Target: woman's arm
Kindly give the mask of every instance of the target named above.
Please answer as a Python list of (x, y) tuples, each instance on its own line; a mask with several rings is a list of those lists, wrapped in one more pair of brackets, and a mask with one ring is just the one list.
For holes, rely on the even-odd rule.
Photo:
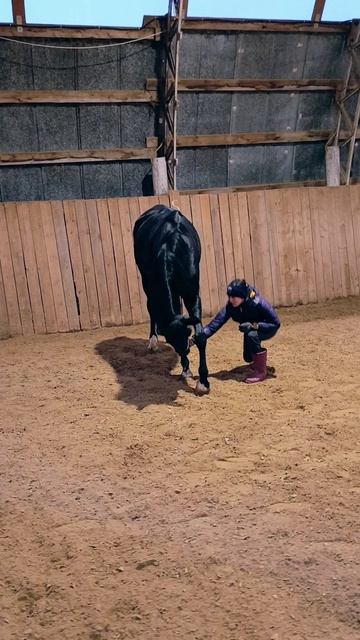
[(230, 317), (226, 304), (217, 314), (209, 323), (209, 324), (204, 327), (204, 332), (207, 338), (211, 337), (215, 333), (227, 322)]

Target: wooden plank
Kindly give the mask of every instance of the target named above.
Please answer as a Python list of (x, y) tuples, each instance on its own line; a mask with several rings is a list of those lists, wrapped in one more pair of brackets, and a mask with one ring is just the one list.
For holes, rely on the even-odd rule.
[(16, 207), (14, 203), (5, 204), (5, 213), (14, 275), (23, 334), (26, 335), (34, 335), (34, 330), (30, 300), (24, 262), (24, 258)]
[(108, 205), (111, 231), (117, 279), (119, 294), (122, 323), (128, 325), (132, 323), (132, 319), (129, 288), (126, 267), (123, 239), (123, 235), (121, 225), (118, 204), (118, 199), (108, 199)]
[(47, 164), (88, 163), (93, 162), (109, 162), (119, 160), (137, 160), (152, 159), (156, 152), (154, 149), (140, 148), (123, 148), (119, 149), (93, 149), (48, 151), (9, 153), (0, 153), (0, 166), (36, 165)]
[(142, 310), (140, 296), (140, 292), (136, 265), (134, 257), (132, 228), (132, 224), (130, 216), (129, 200), (125, 198), (119, 198), (118, 200), (119, 216), (123, 242), (126, 271), (129, 291), (132, 320), (133, 324), (138, 324), (142, 322)]
[(29, 210), (30, 223), (34, 245), (36, 261), (44, 312), (46, 329), (46, 333), (56, 333), (58, 330), (58, 326), (52, 288), (50, 272), (43, 227), (41, 211), (39, 203), (32, 202), (28, 204)]
[(320, 211), (322, 196), (319, 188), (309, 188), (308, 192), (309, 196), (311, 219), (312, 236), (313, 242), (314, 256), (315, 272), (317, 296), (317, 301), (323, 301), (327, 299), (328, 295), (325, 279), (324, 268), (324, 264), (322, 252), (323, 251), (321, 237), (323, 231), (321, 225), (321, 215)]
[[(346, 296), (346, 285), (343, 277), (343, 266), (341, 257), (341, 253), (343, 246), (343, 240), (340, 234), (341, 211), (340, 214), (340, 219), (335, 205), (336, 199), (336, 192), (338, 188), (328, 188), (324, 193), (324, 204), (327, 210), (326, 217), (328, 228), (328, 236), (330, 251), (330, 266), (332, 273), (333, 293), (333, 297), (342, 297)], [(345, 252), (346, 250), (346, 238), (344, 238), (345, 246)]]
[(145, 39), (154, 40), (158, 39), (159, 34), (152, 28), (135, 29), (117, 28), (66, 27), (57, 27), (39, 26), (33, 27), (25, 26), (20, 35), (16, 27), (6, 26), (2, 25), (0, 28), (0, 35), (4, 37), (19, 38), (23, 39), (28, 38), (84, 39), (109, 40), (132, 40)]
[(147, 103), (154, 102), (157, 95), (153, 92), (142, 90), (125, 90), (75, 90), (71, 91), (61, 90), (19, 90), (15, 91), (9, 90), (0, 91), (0, 104), (79, 104), (83, 103), (88, 104), (99, 104), (108, 103), (112, 104), (123, 103)]
[[(303, 235), (304, 251), (304, 273), (306, 282), (307, 296), (304, 289), (304, 302), (315, 302), (318, 300), (317, 296), (316, 279), (315, 268), (314, 249), (312, 231), (311, 215), (308, 189), (299, 189), (300, 202), (301, 208), (301, 216), (298, 222), (298, 226), (301, 227)], [(295, 234), (297, 231), (297, 227), (295, 223)], [(299, 287), (299, 291), (301, 291), (300, 286)]]
[(192, 217), (191, 206), (190, 197), (187, 195), (180, 195), (180, 193), (178, 198), (179, 204), (179, 206), (180, 210), (185, 217), (192, 222)]
[(29, 293), (32, 316), (34, 331), (37, 335), (46, 333), (46, 329), (45, 318), (41, 293), (39, 277), (31, 226), (30, 221), (30, 213), (28, 204), (24, 203), (17, 203), (17, 209), (18, 219), (22, 245), (23, 249), (24, 265)]
[(51, 206), (51, 202), (41, 202), (39, 206), (41, 214), (44, 238), (48, 261), (49, 271), (56, 316), (58, 331), (63, 332), (69, 331), (69, 326), (61, 273), (55, 233), (53, 222)]
[(123, 319), (120, 306), (120, 298), (117, 281), (115, 260), (114, 249), (110, 225), (108, 205), (108, 200), (97, 200), (97, 205), (98, 219), (101, 237), (101, 242), (103, 251), (104, 263), (109, 299), (111, 323), (117, 325), (123, 324)]
[[(354, 241), (354, 251), (355, 257), (354, 266), (354, 271), (357, 275), (357, 279), (360, 289), (360, 186), (351, 186), (346, 188), (350, 191), (351, 217), (351, 231), (353, 235)], [(356, 278), (354, 275), (354, 279), (356, 283)], [(356, 271), (355, 269), (356, 264)]]
[(161, 194), (157, 196), (158, 202), (160, 204), (162, 204), (167, 207), (170, 207), (170, 202), (169, 195), (167, 194)]
[(192, 214), (192, 222), (199, 235), (202, 249), (202, 256), (200, 262), (200, 293), (202, 302), (203, 312), (204, 315), (211, 315), (211, 303), (208, 276), (205, 253), (203, 249), (205, 245), (202, 222), (202, 218), (200, 196), (195, 195), (190, 198)]
[(304, 239), (305, 234), (303, 218), (302, 204), (300, 194), (300, 190), (292, 190), (292, 210), (294, 227), (295, 249), (296, 267), (298, 275), (298, 289), (299, 297), (298, 301), (302, 304), (306, 304), (309, 300), (308, 284), (306, 274), (306, 267), (305, 238)]
[(316, 80), (318, 79), (310, 80), (279, 79), (272, 80), (266, 79), (191, 79), (179, 79), (178, 92), (185, 92), (247, 92), (294, 92), (327, 91), (335, 91), (340, 84), (341, 80)]
[(339, 257), (340, 259), (340, 272), (343, 294), (345, 297), (359, 294), (359, 281), (357, 277), (356, 258), (355, 254), (354, 239), (351, 215), (351, 205), (350, 194), (348, 186), (341, 186), (334, 190), (334, 211), (337, 224)]
[[(332, 133), (331, 130), (306, 130), (302, 131), (270, 132), (245, 132), (234, 134), (218, 134), (196, 135), (182, 135), (177, 137), (177, 147), (181, 148), (209, 146), (239, 146), (243, 145), (276, 144), (316, 141), (328, 140)], [(346, 139), (349, 135), (344, 131), (340, 131), (339, 139)], [(356, 138), (360, 138), (360, 127), (356, 134)]]
[(79, 244), (80, 244), (81, 257), (86, 288), (88, 306), (90, 323), (90, 328), (96, 328), (101, 326), (98, 294), (97, 289), (93, 254), (92, 250), (89, 226), (85, 202), (80, 200), (74, 201), (75, 214), (78, 231)]
[(8, 314), (7, 311), (7, 307), (5, 293), (3, 278), (2, 273), (1, 260), (0, 263), (0, 340), (10, 337), (11, 333)]
[(180, 194), (178, 190), (169, 190), (168, 194), (169, 200), (169, 207), (172, 209), (176, 209), (181, 211), (180, 206), (180, 200), (179, 198)]
[(10, 248), (10, 243), (8, 235), (4, 205), (0, 204), (0, 259), (6, 304), (10, 330), (11, 335), (21, 335), (23, 332), (17, 294), (14, 272)]
[(220, 303), (219, 296), (219, 287), (217, 279), (217, 275), (212, 228), (211, 211), (210, 207), (209, 196), (204, 194), (199, 196), (202, 221), (203, 237), (203, 259), (205, 258), (209, 286), (210, 308), (211, 315), (212, 314), (218, 311)]
[(66, 232), (63, 203), (56, 201), (52, 201), (51, 207), (54, 229), (56, 240), (58, 256), (67, 313), (68, 323), (70, 331), (75, 331), (80, 329), (79, 312), (77, 306), (75, 284), (73, 275), (69, 250), (69, 242)]
[(357, 296), (360, 294), (360, 280), (358, 276), (356, 258), (356, 251), (351, 206), (351, 190), (353, 187), (346, 186), (337, 188), (335, 192), (335, 206), (340, 219), (341, 249), (341, 258), (343, 271), (342, 275), (345, 286), (346, 295)]
[(292, 188), (318, 186), (326, 186), (326, 180), (309, 180), (307, 181), (302, 181), (283, 183), (270, 183), (250, 184), (225, 187), (217, 187), (202, 189), (185, 189), (181, 190), (181, 195), (189, 195), (205, 193), (211, 193), (228, 192), (226, 193), (235, 192), (240, 193), (255, 190), (277, 189), (282, 188)]
[(158, 203), (155, 199), (154, 196), (142, 196), (144, 197), (139, 197), (139, 206), (140, 214), (141, 214), (148, 210)]
[(232, 243), (231, 228), (228, 193), (220, 193), (219, 196), (220, 218), (223, 248), (225, 267), (226, 282), (227, 284), (234, 279), (237, 275), (235, 271), (235, 267)]
[(325, 289), (326, 295), (328, 299), (334, 298), (334, 286), (332, 262), (335, 258), (334, 252), (332, 250), (331, 238), (332, 226), (332, 211), (331, 213), (332, 202), (329, 207), (329, 201), (327, 197), (327, 188), (319, 188), (320, 205), (318, 211), (320, 223), (320, 236), (323, 265)]
[[(144, 322), (148, 319), (147, 302), (146, 294), (143, 289), (142, 282), (141, 274), (136, 266), (136, 271), (137, 275), (140, 300), (141, 312), (141, 321)], [(141, 214), (140, 207), (139, 198), (129, 198), (129, 209), (131, 224), (131, 239), (133, 243), (133, 229), (136, 221)]]
[(244, 276), (247, 282), (252, 283), (254, 282), (254, 273), (252, 252), (249, 221), (249, 217), (247, 197), (247, 193), (237, 193), (238, 205), (238, 211), (240, 226), (241, 239), (244, 265)]
[(273, 301), (273, 286), (270, 259), (270, 246), (267, 222), (267, 212), (266, 208), (265, 195), (263, 191), (255, 191), (248, 194), (248, 205), (252, 248), (254, 271), (254, 284), (267, 299), (271, 302)]
[(269, 235), (270, 257), (270, 266), (272, 274), (273, 292), (273, 303), (276, 305), (285, 305), (289, 304), (285, 279), (284, 269), (280, 267), (280, 262), (282, 255), (280, 257), (280, 249), (282, 249), (282, 239), (278, 237), (281, 230), (281, 224), (280, 219), (283, 213), (282, 191), (277, 191), (265, 192), (266, 211), (267, 219), (267, 226)]
[[(80, 329), (88, 329), (92, 328), (92, 323), (90, 318), (90, 314), (86, 288), (85, 277), (82, 260), (80, 245), (79, 235), (76, 218), (76, 201), (63, 201), (65, 225), (69, 246), (69, 252), (75, 288), (75, 293), (78, 304), (79, 312)], [(93, 326), (98, 326), (95, 322)]]
[(224, 252), (223, 247), (223, 243), (218, 195), (212, 192), (209, 196), (211, 217), (213, 238), (216, 269), (218, 288), (219, 306), (222, 306), (226, 296), (227, 281), (226, 276)]
[(240, 278), (244, 278), (244, 263), (243, 256), (240, 223), (238, 211), (238, 205), (237, 194), (232, 193), (228, 195), (229, 207), (230, 221), (232, 240), (232, 250), (234, 258), (234, 262), (235, 274)]
[(294, 210), (298, 211), (300, 205), (296, 201), (294, 191), (283, 189), (281, 193), (282, 206), (281, 225), (283, 232), (283, 266), (285, 273), (286, 286), (288, 293), (288, 299), (290, 304), (295, 305), (300, 301), (299, 286), (299, 282), (296, 247), (294, 217)]
[(87, 215), (91, 246), (91, 250), (93, 262), (100, 316), (101, 326), (112, 326), (114, 322), (111, 316), (110, 309), (110, 304), (105, 267), (103, 250), (98, 217), (97, 204), (97, 200), (84, 200)]
[(210, 19), (189, 18), (183, 21), (182, 26), (182, 31), (205, 31), (214, 32), (218, 31), (225, 32), (229, 32), (233, 31), (238, 32), (249, 31), (272, 32), (318, 33), (346, 33), (350, 31), (350, 25), (339, 22), (327, 23), (321, 23), (315, 26), (312, 22), (298, 21), (275, 21), (277, 22), (265, 21)]
[[(310, 79), (306, 80), (284, 79), (241, 79), (191, 78), (178, 80), (178, 92), (222, 92), (278, 92), (282, 91), (286, 92), (309, 91), (334, 91), (341, 87), (342, 83), (342, 79)], [(150, 78), (146, 80), (146, 89), (152, 93), (158, 90), (158, 80), (155, 78)], [(351, 88), (355, 88), (354, 84)]]

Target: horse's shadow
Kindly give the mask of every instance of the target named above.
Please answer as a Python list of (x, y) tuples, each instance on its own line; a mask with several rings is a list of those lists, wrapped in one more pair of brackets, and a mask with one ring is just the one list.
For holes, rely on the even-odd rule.
[(180, 375), (171, 372), (178, 362), (179, 358), (175, 351), (168, 345), (159, 342), (157, 352), (151, 352), (147, 350), (148, 341), (140, 338), (133, 339), (125, 336), (115, 338), (102, 341), (95, 346), (95, 352), (103, 358), (114, 369), (120, 388), (116, 396), (117, 399), (134, 406), (141, 410), (152, 404), (174, 404), (177, 398), (180, 389), (193, 393), (193, 389), (188, 384), (181, 380)]
[[(218, 379), (222, 381), (231, 380), (236, 380), (240, 382), (244, 382), (246, 377), (246, 370), (248, 365), (241, 365), (234, 368), (230, 370), (221, 370), (210, 374), (211, 377)], [(274, 367), (268, 365), (267, 370), (267, 378), (276, 378), (276, 371)]]

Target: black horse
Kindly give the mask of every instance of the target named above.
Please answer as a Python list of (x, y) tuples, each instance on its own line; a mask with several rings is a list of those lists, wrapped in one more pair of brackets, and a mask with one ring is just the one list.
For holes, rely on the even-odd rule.
[[(196, 230), (189, 220), (177, 210), (161, 205), (156, 205), (141, 215), (135, 223), (133, 232), (135, 260), (140, 271), (144, 290), (147, 297), (147, 306), (151, 320), (149, 349), (153, 351), (157, 343), (157, 333), (161, 334), (180, 356), (183, 370), (181, 375), (185, 378), (190, 375), (188, 355), (189, 347), (190, 326), (194, 326), (195, 334), (193, 340), (199, 351), (199, 380), (196, 386), (196, 393), (200, 396), (209, 392), (208, 371), (206, 363), (206, 338), (204, 334), (201, 319), (201, 300), (199, 294), (199, 265), (201, 254), (200, 240)], [(181, 315), (181, 299), (189, 315), (189, 318)]]

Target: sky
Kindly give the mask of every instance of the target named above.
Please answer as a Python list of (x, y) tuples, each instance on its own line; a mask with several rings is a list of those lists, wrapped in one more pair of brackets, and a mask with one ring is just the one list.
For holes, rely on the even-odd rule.
[[(25, 0), (26, 23), (44, 24), (98, 26), (140, 27), (144, 15), (164, 15), (168, 9), (169, 0)], [(315, 0), (257, 0), (253, 2), (246, 0), (189, 0), (188, 17), (202, 17), (264, 19), (310, 20)], [(325, 8), (322, 19), (332, 21), (342, 21), (360, 17), (360, 0), (326, 0)], [(0, 0), (0, 22), (7, 23), (12, 22), (11, 0)]]

